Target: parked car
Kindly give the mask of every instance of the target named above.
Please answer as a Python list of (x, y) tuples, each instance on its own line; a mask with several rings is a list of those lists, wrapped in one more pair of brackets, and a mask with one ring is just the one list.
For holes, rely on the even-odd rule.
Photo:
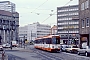
[(18, 46), (17, 41), (12, 41), (12, 47), (17, 47)]
[(85, 56), (89, 56), (90, 54), (90, 46), (88, 46), (85, 48), (78, 49), (78, 50), (77, 54), (80, 55), (81, 54), (85, 54)]
[(2, 44), (3, 48), (10, 48), (10, 44), (3, 44), (3, 46)]
[(3, 47), (4, 46), (0, 45), (0, 51), (3, 51)]
[(77, 45), (68, 45), (67, 49), (66, 47), (65, 50), (67, 52), (74, 53), (78, 53), (77, 52), (79, 48)]
[(65, 49), (68, 48), (68, 45), (61, 45), (61, 51), (65, 52)]

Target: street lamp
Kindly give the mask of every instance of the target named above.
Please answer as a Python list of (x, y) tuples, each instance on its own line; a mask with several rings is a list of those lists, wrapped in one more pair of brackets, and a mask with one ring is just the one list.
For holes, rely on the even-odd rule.
[(31, 31), (31, 42), (32, 40), (32, 29)]
[(12, 46), (13, 34), (13, 20), (11, 23), (11, 48), (12, 50)]
[(12, 50), (12, 46), (13, 34), (13, 6), (11, 6), (11, 10), (12, 16), (11, 20), (12, 18), (11, 25), (11, 48)]
[[(68, 7), (68, 46), (69, 44), (69, 10), (70, 4)], [(72, 0), (70, 0), (70, 1), (71, 1)]]

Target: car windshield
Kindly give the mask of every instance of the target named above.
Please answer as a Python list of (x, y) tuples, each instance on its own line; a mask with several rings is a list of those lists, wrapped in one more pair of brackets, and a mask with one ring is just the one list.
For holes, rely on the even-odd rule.
[(52, 40), (52, 44), (60, 44), (60, 38), (58, 37), (53, 37)]

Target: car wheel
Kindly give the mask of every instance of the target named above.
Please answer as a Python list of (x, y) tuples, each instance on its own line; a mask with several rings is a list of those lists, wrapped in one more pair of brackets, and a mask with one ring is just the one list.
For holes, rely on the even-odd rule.
[(78, 50), (77, 54), (80, 55), (80, 52)]
[(86, 56), (88, 57), (88, 52), (86, 52), (85, 55)]

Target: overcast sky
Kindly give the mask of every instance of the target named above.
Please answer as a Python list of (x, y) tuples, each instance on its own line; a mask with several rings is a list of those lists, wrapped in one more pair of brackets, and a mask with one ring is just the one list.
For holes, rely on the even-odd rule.
[[(78, 0), (74, 0), (69, 3), (68, 2), (71, 0), (7, 0), (10, 1), (16, 4), (16, 10), (19, 14), (20, 16), (19, 15), (20, 19), (19, 17), (20, 23), (19, 21), (20, 25), (21, 26), (25, 26), (23, 25), (31, 24), (35, 22), (40, 22), (42, 24), (47, 24), (52, 25), (56, 24), (57, 20), (57, 18), (56, 13), (50, 17), (49, 18), (50, 14), (53, 14), (51, 13), (56, 12), (58, 6), (59, 7), (65, 6), (65, 4), (68, 3), (66, 6), (70, 5), (74, 5), (78, 4)], [(7, 1), (5, 0), (0, 0), (1, 1)], [(51, 11), (52, 10), (54, 11)]]

